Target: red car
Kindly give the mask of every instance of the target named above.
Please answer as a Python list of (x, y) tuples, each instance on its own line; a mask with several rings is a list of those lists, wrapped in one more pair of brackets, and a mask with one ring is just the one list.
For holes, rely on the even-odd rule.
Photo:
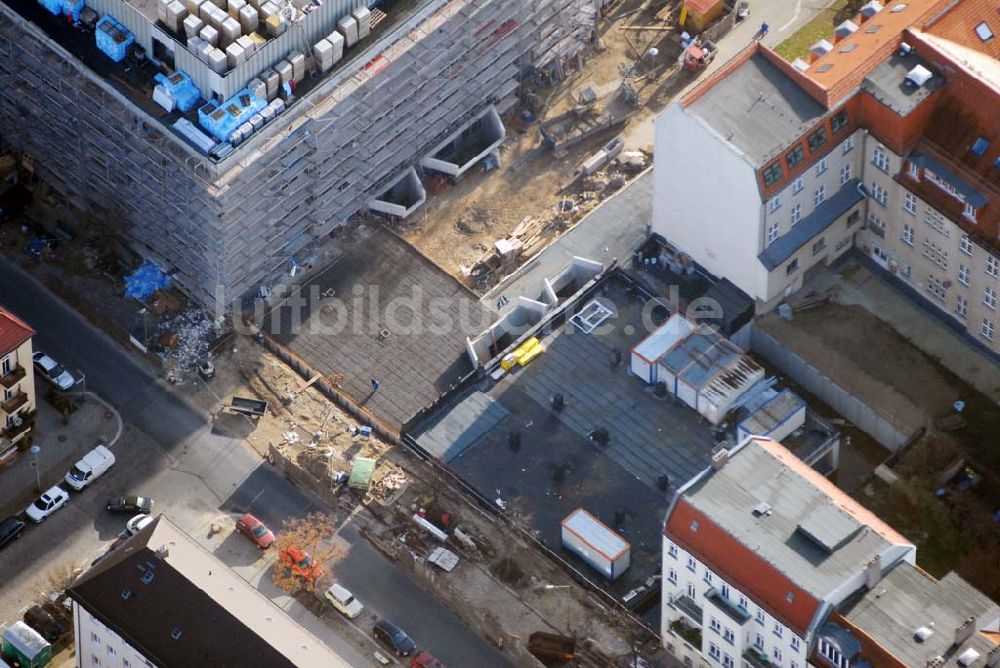
[(236, 521), (236, 529), (241, 533), (248, 537), (259, 549), (266, 549), (272, 545), (275, 539), (273, 532), (268, 529), (259, 519), (248, 513), (244, 515)]
[(446, 668), (443, 663), (426, 651), (422, 651), (411, 659), (411, 668)]

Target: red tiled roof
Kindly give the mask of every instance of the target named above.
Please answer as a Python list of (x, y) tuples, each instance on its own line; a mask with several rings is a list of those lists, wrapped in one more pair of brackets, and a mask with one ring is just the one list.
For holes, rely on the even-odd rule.
[(34, 335), (35, 331), (20, 318), (4, 308), (0, 307), (0, 354), (6, 354), (14, 350)]
[[(945, 14), (931, 22), (926, 29), (930, 33), (984, 53), (995, 59), (1000, 59), (1000, 0), (963, 0)], [(979, 37), (976, 31), (977, 26), (984, 23), (993, 37), (984, 40)]]

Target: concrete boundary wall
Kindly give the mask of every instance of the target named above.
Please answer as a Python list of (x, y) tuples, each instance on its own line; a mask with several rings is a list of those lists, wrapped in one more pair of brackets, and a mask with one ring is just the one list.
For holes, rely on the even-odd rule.
[(758, 326), (753, 326), (751, 334), (751, 350), (784, 372), (797, 383), (832, 407), (842, 416), (863, 430), (892, 452), (896, 452), (909, 444), (921, 429), (922, 425), (900, 425), (889, 416), (884, 415), (875, 408), (866, 404), (836, 383), (820, 370), (795, 353), (789, 350)]

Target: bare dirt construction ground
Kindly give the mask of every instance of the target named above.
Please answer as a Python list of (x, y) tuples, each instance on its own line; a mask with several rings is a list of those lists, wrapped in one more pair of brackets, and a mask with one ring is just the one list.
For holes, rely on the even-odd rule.
[[(1000, 510), (1000, 455), (995, 434), (1000, 433), (1000, 412), (991, 400), (914, 347), (915, 346), (862, 307), (830, 305), (797, 314), (791, 323), (769, 315), (762, 324), (792, 350), (804, 356), (842, 386), (875, 405), (884, 406), (928, 426), (925, 434), (890, 460), (889, 465), (901, 478), (894, 486), (873, 479), (856, 492), (857, 498), (918, 544), (918, 564), (939, 578), (952, 569), (993, 598), (1000, 597), (1000, 580), (996, 576), (996, 564), (1000, 563), (1000, 523), (991, 516)], [(949, 412), (954, 401), (961, 399), (967, 404), (962, 415), (967, 425), (955, 431), (943, 431), (935, 420)], [(968, 489), (956, 489), (950, 474), (969, 466), (981, 478)]]
[[(549, 150), (541, 150), (531, 159), (524, 159), (542, 143), (537, 121), (524, 125), (519, 107), (504, 119), (508, 132), (507, 139), (501, 149), (501, 168), (484, 174), (478, 167), (463, 176), (459, 182), (437, 194), (428, 193), (428, 202), (409, 219), (392, 225), (409, 242), (444, 269), (461, 279), (460, 267), (469, 267), (498, 240), (511, 233), (526, 217), (541, 219), (553, 212), (561, 197), (558, 189), (569, 180), (579, 165), (617, 133), (612, 129), (571, 148), (567, 155), (557, 160)], [(545, 120), (572, 108), (581, 89), (588, 85), (597, 90), (613, 89), (622, 80), (624, 69), (635, 68), (630, 79), (639, 96), (640, 108), (619, 131), (626, 139), (625, 151), (641, 150), (651, 155), (652, 147), (647, 138), (630, 141), (632, 128), (651, 122), (654, 116), (691, 77), (682, 74), (671, 76), (671, 65), (680, 51), (669, 17), (676, 3), (647, 0), (627, 0), (616, 5), (598, 25), (597, 44), (583, 59), (582, 68), (571, 71), (575, 63), (567, 65), (567, 78), (554, 86), (539, 85), (533, 92), (538, 98), (537, 119)], [(606, 187), (579, 203), (581, 215), (617, 189)], [(636, 64), (636, 60), (655, 46), (660, 55)], [(548, 230), (546, 239), (555, 238), (561, 230)], [(632, 29), (637, 26), (651, 26), (657, 30)], [(634, 136), (648, 138), (652, 132), (643, 132)]]

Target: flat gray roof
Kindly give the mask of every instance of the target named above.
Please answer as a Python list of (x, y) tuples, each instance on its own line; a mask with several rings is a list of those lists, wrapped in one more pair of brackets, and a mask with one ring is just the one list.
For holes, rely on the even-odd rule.
[[(858, 598), (850, 600), (839, 612), (852, 624), (865, 633), (905, 664), (911, 666), (925, 666), (929, 660), (939, 656), (945, 659), (944, 666), (959, 666), (958, 659), (969, 647), (978, 652), (981, 658), (971, 664), (972, 668), (984, 667), (986, 654), (996, 645), (978, 632), (957, 648), (952, 648), (956, 630), (968, 617), (975, 616), (977, 631), (1000, 618), (1000, 608), (986, 596), (952, 572), (939, 581), (904, 561), (890, 570), (874, 588)], [(921, 642), (914, 638), (915, 631), (922, 626), (932, 630), (933, 635)]]
[(936, 74), (922, 86), (917, 87), (906, 82), (906, 76), (915, 66), (920, 65), (933, 72), (926, 62), (914, 53), (902, 57), (897, 53), (884, 61), (869, 74), (862, 82), (861, 89), (868, 93), (901, 116), (905, 116), (946, 83), (942, 76)]
[(430, 427), (417, 438), (418, 445), (429, 453), (446, 463), (460, 455), (489, 431), (499, 427), (511, 413), (488, 395), (480, 391), (475, 391), (433, 422)]
[[(841, 502), (797, 470), (770, 453), (753, 438), (732, 453), (729, 459), (719, 470), (711, 472), (693, 484), (684, 494), (685, 500), (706, 515), (716, 524), (815, 597), (823, 599), (849, 578), (860, 574), (865, 563), (893, 545), (877, 531), (854, 531), (850, 537), (843, 538), (849, 526), (839, 518)], [(761, 515), (752, 512), (762, 502), (769, 504), (771, 512)], [(835, 522), (837, 529), (828, 534), (819, 528), (824, 522)], [(821, 541), (838, 542), (832, 551)], [(800, 530), (801, 525), (811, 529), (819, 536)]]
[(747, 155), (755, 165), (761, 165), (776, 153), (789, 145), (826, 113), (824, 107), (803, 91), (797, 83), (760, 55), (755, 55), (717, 82), (702, 96), (687, 107), (688, 111), (701, 119), (739, 150)]

